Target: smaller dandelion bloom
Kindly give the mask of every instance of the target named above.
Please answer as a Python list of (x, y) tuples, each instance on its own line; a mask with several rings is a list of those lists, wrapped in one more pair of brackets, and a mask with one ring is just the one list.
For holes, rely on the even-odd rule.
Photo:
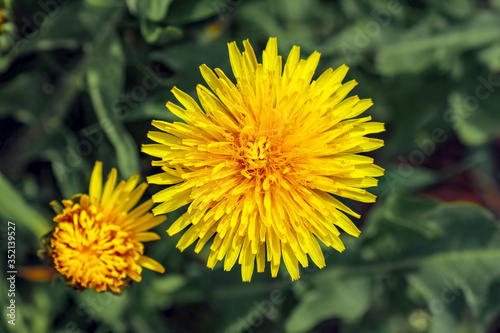
[(102, 162), (96, 162), (91, 178), (89, 194), (78, 195), (71, 200), (63, 200), (63, 206), (54, 220), (58, 224), (50, 234), (47, 243), (48, 250), (46, 256), (68, 283), (78, 289), (91, 288), (100, 292), (107, 291), (120, 292), (132, 280), (140, 282), (143, 267), (163, 273), (163, 266), (151, 258), (144, 256), (143, 242), (161, 239), (158, 235), (148, 230), (162, 223), (166, 218), (153, 216), (149, 211), (153, 205), (152, 199), (147, 201), (134, 209), (147, 187), (146, 182), (136, 186), (140, 175), (135, 175), (127, 181), (121, 181), (116, 187), (117, 171), (113, 168), (103, 188), (102, 173)]
[(236, 83), (232, 82), (220, 69), (211, 70), (205, 65), (201, 65), (201, 73), (211, 90), (198, 84), (197, 91), (201, 107), (193, 98), (174, 87), (173, 93), (182, 106), (169, 102), (166, 107), (185, 122), (153, 121), (153, 125), (161, 131), (151, 131), (147, 136), (158, 144), (143, 145), (143, 151), (160, 159), (152, 164), (162, 168), (163, 172), (147, 178), (149, 183), (172, 185), (153, 196), (153, 200), (161, 204), (153, 210), (154, 214), (165, 214), (189, 203), (188, 211), (167, 229), (171, 235), (188, 228), (177, 245), (182, 251), (197, 240), (195, 251), (199, 252), (206, 243), (211, 241), (208, 267), (213, 268), (218, 261), (224, 260), (224, 270), (230, 270), (237, 261), (241, 265), (243, 281), (250, 281), (256, 264), (258, 272), (264, 272), (266, 261), (270, 262), (272, 277), (276, 276), (282, 259), (293, 280), (299, 279), (299, 263), (306, 268), (310, 259), (320, 268), (326, 265), (319, 242), (340, 251), (344, 250), (338, 227), (356, 237), (361, 232), (344, 213), (357, 217), (358, 215), (335, 197), (342, 197), (363, 202), (374, 202), (376, 197), (363, 189), (378, 185), (375, 177), (383, 175), (384, 170), (373, 164), (373, 159), (357, 154), (374, 150), (383, 146), (384, 141), (364, 136), (384, 131), (384, 124), (370, 121), (371, 116), (356, 118), (372, 105), (371, 99), (360, 99), (356, 96), (345, 98), (357, 83), (353, 80), (342, 84), (348, 69), (344, 64), (335, 70), (331, 68), (312, 81), (320, 56), (316, 51), (305, 60), (301, 60), (299, 46), (293, 47), (283, 67), (282, 57), (278, 54), (276, 37), (270, 39), (259, 63), (249, 42), (244, 40), (244, 51), (240, 52), (235, 42), (229, 44), (229, 56)]

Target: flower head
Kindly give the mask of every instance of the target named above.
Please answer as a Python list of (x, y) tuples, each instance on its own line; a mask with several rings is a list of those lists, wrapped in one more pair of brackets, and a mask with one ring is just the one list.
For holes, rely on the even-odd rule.
[(116, 188), (117, 171), (113, 168), (105, 185), (102, 190), (102, 162), (97, 162), (92, 173), (89, 194), (74, 197), (72, 200), (63, 200), (64, 207), (54, 219), (57, 225), (51, 234), (48, 243), (49, 248), (48, 255), (55, 268), (65, 279), (70, 284), (79, 289), (88, 288), (95, 289), (100, 292), (110, 290), (114, 292), (120, 292), (128, 283), (130, 279), (139, 282), (141, 278), (142, 267), (164, 273), (164, 269), (162, 265), (150, 258), (143, 255), (144, 249), (143, 242), (160, 239), (159, 235), (146, 231), (163, 222), (166, 217), (154, 217), (149, 211), (153, 205), (151, 199), (132, 210), (142, 196), (147, 187), (145, 182), (136, 187), (140, 175), (135, 175), (127, 181), (121, 181)]
[(364, 202), (374, 202), (376, 197), (362, 188), (378, 185), (375, 176), (381, 176), (384, 170), (372, 163), (374, 159), (356, 154), (373, 150), (383, 146), (383, 140), (364, 137), (368, 134), (384, 131), (383, 123), (370, 122), (371, 117), (353, 119), (372, 105), (372, 101), (355, 96), (344, 99), (356, 84), (355, 80), (342, 84), (348, 68), (344, 65), (335, 70), (329, 68), (318, 78), (311, 82), (320, 57), (316, 51), (306, 60), (300, 60), (300, 47), (293, 46), (283, 69), (282, 58), (278, 55), (276, 38), (270, 38), (259, 64), (249, 41), (243, 41), (245, 50), (242, 54), (234, 42), (228, 45), (231, 65), (236, 81), (235, 85), (219, 68), (214, 72), (205, 65), (201, 65), (201, 73), (211, 90), (198, 84), (197, 91), (201, 107), (189, 96), (176, 88), (171, 90), (183, 107), (169, 102), (166, 107), (185, 122), (169, 123), (158, 120), (151, 123), (161, 131), (150, 131), (147, 136), (158, 143), (143, 145), (143, 151), (161, 160), (152, 162), (164, 171), (148, 178), (149, 183), (172, 185), (153, 196), (153, 201), (162, 203), (153, 209), (154, 215), (167, 213), (188, 204), (188, 210), (167, 230), (171, 236), (188, 227), (177, 246), (182, 251), (197, 240), (195, 251), (199, 252), (212, 237), (208, 266), (213, 268), (217, 262), (224, 259), (224, 270), (230, 270), (237, 260), (241, 266), (243, 281), (250, 281), (256, 261), (258, 272), (264, 272), (266, 259), (270, 263), (272, 276), (276, 276), (282, 258), (293, 280), (299, 278), (299, 263), (304, 267), (308, 266), (308, 255), (319, 268), (326, 266), (318, 240), (339, 251), (345, 250), (337, 227), (356, 237), (361, 232), (344, 214), (360, 217), (334, 197), (339, 196)]

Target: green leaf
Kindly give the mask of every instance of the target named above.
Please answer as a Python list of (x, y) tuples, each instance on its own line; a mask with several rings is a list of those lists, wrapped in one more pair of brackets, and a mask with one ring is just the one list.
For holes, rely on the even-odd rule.
[[(157, 61), (164, 64), (175, 72), (177, 80), (176, 85), (179, 89), (187, 91), (185, 93), (195, 92), (196, 84), (203, 83), (203, 78), (200, 73), (199, 66), (205, 64), (211, 68), (221, 68), (230, 78), (230, 67), (227, 50), (227, 45), (225, 41), (217, 40), (208, 43), (201, 43), (197, 42), (172, 45), (166, 48), (151, 52), (149, 56), (150, 60)], [(163, 108), (168, 100), (172, 100), (173, 96), (170, 92), (165, 96), (166, 100), (158, 107)], [(203, 53), (203, 57), (199, 56)]]
[(130, 13), (131, 13), (134, 15), (138, 15), (139, 11), (139, 1), (137, 0), (125, 0), (125, 2)]
[(24, 311), (28, 312), (29, 314), (28, 320), (31, 322), (31, 331), (44, 332), (48, 331), (51, 325), (50, 319), (51, 305), (51, 295), (45, 290), (37, 289), (33, 294), (29, 304), (24, 307)]
[(146, 41), (151, 44), (156, 43), (164, 43), (182, 37), (183, 33), (182, 29), (174, 26), (168, 26), (164, 27), (154, 22), (142, 19), (140, 23), (141, 32)]
[(466, 19), (471, 17), (477, 14), (478, 8), (477, 4), (472, 1), (466, 0), (457, 0), (453, 1), (435, 1), (428, 4), (436, 9), (445, 13), (445, 14), (457, 19)]
[(131, 302), (126, 291), (116, 295), (110, 292), (99, 293), (94, 290), (86, 290), (86, 291), (75, 295), (78, 302), (77, 314), (85, 315), (92, 320), (97, 320), (110, 326), (113, 332), (127, 332), (127, 325), (122, 319), (125, 312)]
[(141, 13), (145, 13), (147, 18), (152, 21), (159, 21), (163, 19), (167, 14), (168, 9), (170, 5), (173, 0), (148, 0), (144, 1), (139, 1), (139, 6)]
[(139, 172), (139, 148), (134, 141), (132, 137), (125, 129), (119, 117), (117, 106), (121, 92), (124, 85), (124, 75), (125, 63), (122, 48), (117, 36), (113, 36), (106, 47), (101, 50), (95, 56), (93, 64), (88, 70), (87, 74), (88, 88), (97, 117), (102, 128), (115, 148), (119, 170), (126, 179)]
[(179, 289), (183, 287), (186, 283), (186, 278), (181, 275), (170, 274), (168, 276), (161, 278), (155, 280), (152, 285), (152, 289), (158, 292), (164, 293), (166, 294), (174, 292)]
[(143, 291), (141, 295), (136, 297), (140, 297), (144, 299), (144, 304), (151, 308), (164, 308), (169, 306), (175, 301), (175, 297), (172, 295), (177, 292), (182, 292), (182, 288), (186, 285), (187, 282), (185, 277), (181, 275), (177, 274), (170, 274), (165, 276), (157, 278), (153, 280), (149, 287)]
[(416, 246), (422, 241), (422, 237), (430, 239), (435, 238), (438, 232), (435, 226), (427, 222), (427, 216), (439, 204), (434, 199), (418, 196), (402, 195), (401, 193), (395, 192), (387, 197), (386, 199), (375, 206), (368, 216), (366, 224), (361, 236), (362, 243), (360, 250), (363, 258), (371, 260), (390, 257), (394, 256), (410, 246)]
[(401, 33), (388, 40), (379, 49), (377, 55), (377, 69), (381, 74), (390, 75), (394, 75), (404, 73), (418, 74), (432, 65), (437, 64), (446, 67), (450, 65), (452, 57), (465, 51), (485, 46), (498, 41), (500, 37), (500, 22), (497, 16), (491, 13), (485, 12), (477, 15), (470, 21), (461, 25), (457, 24), (439, 32), (428, 31), (414, 36), (411, 31), (406, 33)]
[[(295, 12), (298, 8), (292, 8), (292, 5), (287, 2), (287, 9), (283, 10), (283, 3), (273, 2), (274, 6), (271, 6), (266, 2), (255, 1), (242, 4), (241, 7), (236, 7), (229, 2), (229, 6), (220, 8), (218, 14), (222, 19), (233, 14), (235, 15), (235, 20), (241, 21), (243, 26), (252, 27), (252, 31), (241, 33), (240, 40), (246, 39), (252, 35), (251, 41), (255, 48), (256, 43), (252, 40), (259, 40), (264, 46), (270, 36), (279, 36), (278, 40), (279, 46), (280, 54), (284, 54), (290, 50), (293, 45), (300, 45), (302, 51), (311, 53), (317, 49), (318, 44), (316, 31), (310, 28), (305, 22), (319, 20), (320, 12), (316, 11), (312, 12), (311, 8), (322, 7), (315, 1), (309, 1), (306, 6), (309, 10), (306, 12), (309, 14), (307, 20), (288, 25), (285, 28), (280, 25), (277, 17), (284, 16), (287, 20), (286, 12)], [(257, 57), (261, 56), (258, 51)]]
[[(488, 297), (487, 302), (488, 302), (484, 308), (483, 312), (481, 314), (481, 322), (488, 323), (493, 323), (498, 317), (500, 313), (500, 302), (498, 301), (500, 298), (500, 279), (497, 279), (494, 283), (490, 285), (488, 292)], [(484, 325), (487, 326), (489, 325)]]
[(342, 10), (346, 16), (350, 18), (353, 17), (359, 17), (363, 15), (363, 10), (361, 4), (353, 1), (345, 0), (341, 0), (340, 3)]
[[(478, 81), (473, 82), (475, 86), (469, 84), (471, 91), (467, 93), (465, 88), (461, 91), (450, 94), (450, 114), (453, 127), (459, 138), (465, 144), (471, 146), (477, 146), (485, 143), (500, 135), (500, 128), (498, 124), (500, 121), (500, 114), (497, 109), (500, 102), (500, 95), (493, 92), (495, 88), (488, 87), (493, 90), (490, 94), (484, 82), (491, 80), (496, 83), (499, 79), (491, 74), (482, 75), (478, 77)], [(480, 87), (481, 96), (477, 94), (479, 87)]]
[(367, 311), (371, 303), (371, 285), (369, 277), (364, 275), (346, 277), (339, 271), (331, 270), (319, 273), (313, 277), (313, 284), (315, 288), (304, 295), (287, 320), (285, 328), (288, 333), (308, 332), (320, 322), (333, 317), (339, 317), (349, 321), (356, 320)]
[[(55, 91), (50, 100), (46, 102), (41, 110), (36, 109), (37, 119), (19, 132), (16, 136), (17, 140), (13, 142), (10, 151), (15, 152), (5, 156), (6, 164), (7, 168), (17, 167), (23, 164), (26, 160), (27, 155), (24, 150), (24, 146), (28, 144), (31, 149), (36, 149), (43, 141), (46, 136), (59, 128), (63, 122), (68, 111), (72, 109), (72, 104), (82, 89), (82, 82), (85, 77), (87, 69), (93, 58), (97, 52), (86, 52), (76, 63), (72, 69), (61, 74)], [(101, 11), (111, 15), (106, 17), (106, 21), (100, 27), (100, 31), (90, 43), (86, 45), (89, 50), (100, 50), (107, 41), (108, 38), (115, 28), (122, 15), (122, 10), (113, 6), (112, 10), (104, 6), (90, 7), (89, 12), (81, 16), (86, 17), (94, 12), (94, 14), (102, 14)], [(59, 17), (58, 14), (52, 17)], [(33, 40), (37, 40), (34, 36)]]
[(457, 293), (462, 292), (471, 315), (476, 319), (476, 325), (479, 331), (484, 331), (490, 323), (484, 321), (482, 315), (487, 308), (490, 285), (500, 277), (500, 230), (498, 222), (494, 220), (493, 215), (485, 210), (473, 205), (457, 203), (456, 204), (442, 205), (427, 217), (428, 221), (434, 221), (439, 227), (443, 236), (439, 239), (422, 243), (419, 248), (415, 248), (408, 252), (402, 262), (413, 263), (410, 275), (410, 283), (419, 285), (426, 290), (425, 296), (432, 307), (431, 302), (440, 302), (445, 312), (450, 308), (448, 304), (453, 303)]
[(411, 192), (419, 190), (436, 183), (441, 180), (441, 176), (436, 172), (432, 170), (424, 168), (415, 167), (410, 164), (402, 164), (402, 163), (397, 166), (390, 166), (385, 168), (384, 176), (380, 178), (378, 187), (372, 191), (374, 194), (381, 193), (383, 194), (388, 192), (403, 191)]
[(128, 123), (132, 123), (140, 121), (161, 120), (173, 122), (174, 121), (182, 121), (182, 120), (169, 111), (166, 107), (166, 102), (170, 99), (171, 101), (173, 97), (170, 91), (165, 89), (160, 89), (158, 93), (156, 93), (136, 107), (130, 110), (130, 113), (125, 120)]
[[(16, 118), (17, 120), (26, 124), (34, 122), (36, 118), (38, 110), (43, 107), (47, 99), (48, 94), (44, 92), (43, 87), (46, 85), (50, 85), (47, 81), (47, 77), (40, 71), (32, 71), (30, 72), (23, 72), (12, 79), (2, 84), (0, 88), (0, 99), (2, 102), (2, 107), (0, 110), (0, 117), (12, 116)], [(29, 98), (25, 97), (29, 91)]]
[(127, 0), (126, 2), (130, 12), (138, 17), (141, 33), (146, 41), (151, 44), (156, 43), (164, 43), (181, 37), (183, 32), (180, 28), (172, 25), (165, 25), (161, 23), (165, 18), (168, 12), (169, 7), (173, 0)]
[[(379, 276), (406, 277), (410, 287), (415, 289), (427, 303), (432, 332), (442, 332), (444, 327), (461, 327), (466, 324), (461, 320), (462, 313), (468, 313), (474, 321), (477, 332), (484, 332), (500, 309), (494, 307), (493, 313), (489, 293), (490, 287), (500, 276), (500, 226), (489, 212), (477, 206), (462, 203), (442, 204), (430, 199), (395, 195), (371, 213), (368, 225), (361, 235), (362, 243), (358, 249), (346, 246), (348, 254), (335, 254), (334, 266), (317, 273), (311, 277), (312, 288), (304, 294), (299, 304), (288, 319), (286, 328), (291, 332), (306, 332), (324, 320), (334, 317), (353, 322), (358, 320), (379, 302), (372, 294), (372, 286)], [(383, 294), (388, 295), (390, 291), (386, 289)]]
[(79, 143), (74, 133), (65, 127), (61, 127), (56, 131), (46, 138), (44, 144), (40, 147), (38, 152), (39, 156), (52, 162), (52, 169), (63, 198), (70, 199), (76, 194), (81, 193), (86, 193), (88, 190), (88, 183), (83, 185), (81, 174), (89, 175), (93, 167), (88, 164), (80, 153), (79, 148)]
[(6, 219), (16, 224), (16, 225), (24, 227), (32, 231), (38, 238), (49, 231), (51, 227), (48, 219), (43, 216), (35, 210), (26, 202), (24, 200), (22, 196), (0, 172), (0, 214)]
[[(405, 274), (409, 282), (426, 300), (433, 327), (431, 332), (440, 332), (446, 327), (459, 326), (463, 325), (462, 318), (464, 312), (469, 312), (476, 323), (478, 332), (482, 332), (490, 323), (494, 316), (488, 304), (490, 285), (500, 277), (500, 267), (494, 263), (498, 261), (500, 256), (500, 229), (498, 223), (489, 212), (477, 206), (462, 203), (440, 204), (430, 199), (394, 195), (370, 214), (367, 227), (363, 232), (362, 256), (372, 262), (372, 267), (367, 267), (362, 264), (357, 266), (357, 272), (384, 272), (388, 274)], [(482, 314), (489, 311), (488, 317)]]
[[(170, 24), (179, 25), (199, 21), (205, 19), (217, 13), (217, 8), (221, 6), (220, 2), (215, 2), (212, 0), (184, 0), (182, 1), (175, 1), (170, 5), (168, 13), (164, 20)], [(225, 5), (225, 2), (222, 3)]]
[[(6, 71), (14, 60), (18, 57), (38, 51), (49, 51), (61, 49), (73, 50), (78, 50), (82, 44), (90, 42), (103, 31), (104, 27), (110, 22), (109, 18), (119, 9), (121, 4), (114, 1), (98, 5), (94, 4), (89, 1), (80, 1), (76, 2), (69, 2), (49, 14), (40, 26), (35, 25), (32, 20), (26, 19), (23, 23), (23, 30), (27, 27), (34, 30), (34, 32), (20, 39), (16, 34), (10, 39), (14, 44), (10, 52), (4, 56), (0, 58), (0, 73)], [(39, 13), (44, 14), (44, 12), (37, 9)]]
[(489, 68), (491, 72), (496, 72), (500, 71), (500, 43), (496, 43), (487, 48), (484, 49), (479, 52), (478, 51), (478, 56), (479, 60)]
[(167, 14), (169, 7), (173, 0), (126, 0), (127, 7), (131, 13), (137, 16), (141, 19), (146, 19), (157, 22), (162, 20)]

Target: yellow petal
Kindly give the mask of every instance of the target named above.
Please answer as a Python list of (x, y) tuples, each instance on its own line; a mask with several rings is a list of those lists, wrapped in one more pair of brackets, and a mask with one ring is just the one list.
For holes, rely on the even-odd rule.
[(151, 229), (157, 226), (162, 223), (166, 220), (166, 216), (157, 216), (153, 217), (149, 216), (152, 214), (147, 214), (130, 225), (129, 228), (136, 233)]
[(165, 271), (165, 269), (161, 264), (154, 260), (146, 256), (141, 256), (137, 263), (145, 268), (155, 271), (159, 272), (160, 273), (164, 273)]
[(157, 234), (153, 232), (142, 232), (135, 234), (132, 238), (138, 242), (146, 242), (156, 240), (160, 240), (160, 236)]
[(101, 204), (104, 206), (107, 202), (111, 195), (115, 187), (117, 178), (117, 171), (114, 167), (112, 169), (104, 187), (104, 188), (101, 200)]
[(91, 177), (89, 189), (89, 195), (91, 203), (96, 204), (98, 204), (100, 200), (101, 196), (102, 186), (102, 162), (97, 161), (95, 164)]
[[(306, 59), (300, 59), (300, 48), (294, 45), (283, 65), (276, 38), (271, 37), (262, 53), (261, 64), (248, 40), (243, 42), (244, 52), (233, 42), (228, 44), (229, 59), (235, 80), (231, 80), (219, 69), (212, 70), (205, 65), (200, 66), (200, 71), (210, 89), (200, 85), (195, 86), (199, 103), (176, 87), (172, 90), (180, 105), (167, 102), (167, 108), (185, 122), (151, 122), (159, 131), (150, 132), (147, 136), (158, 144), (142, 146), (143, 151), (157, 158), (151, 165), (161, 167), (164, 172), (148, 177), (148, 182), (166, 186), (151, 197), (159, 205), (153, 209), (154, 215), (166, 214), (188, 204), (187, 210), (166, 231), (171, 235), (184, 233), (176, 245), (181, 251), (195, 243), (194, 251), (199, 252), (212, 239), (206, 266), (213, 268), (218, 261), (224, 260), (224, 270), (230, 270), (237, 261), (240, 266), (243, 281), (250, 281), (256, 264), (258, 273), (264, 271), (267, 259), (270, 263), (271, 275), (276, 278), (282, 259), (293, 281), (299, 278), (299, 266), (308, 267), (310, 258), (320, 268), (326, 264), (319, 242), (342, 252), (345, 248), (340, 238), (340, 228), (357, 237), (360, 231), (344, 214), (360, 217), (335, 197), (341, 197), (372, 203), (376, 198), (364, 189), (378, 184), (376, 178), (385, 170), (373, 164), (372, 158), (356, 154), (383, 147), (383, 141), (365, 136), (385, 130), (383, 123), (371, 122), (371, 117), (355, 118), (373, 104), (371, 100), (348, 95), (357, 84), (355, 79), (342, 84), (348, 70), (346, 65), (326, 71), (313, 81), (321, 54), (315, 51)], [(134, 230), (140, 226), (150, 227), (151, 215), (140, 216), (133, 211), (138, 219), (133, 226)], [(129, 228), (134, 222), (126, 221)]]

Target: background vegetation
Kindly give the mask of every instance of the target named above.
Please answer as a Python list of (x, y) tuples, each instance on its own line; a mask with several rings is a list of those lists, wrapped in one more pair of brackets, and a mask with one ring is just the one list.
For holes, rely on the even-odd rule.
[[(4, 313), (8, 299), (4, 267), (0, 279), (2, 316), (0, 330), (16, 332), (378, 332), (500, 332), (500, 171), (500, 0), (337, 0), (126, 0), (4, 0), (0, 36), (0, 203), (2, 254), (6, 247), (7, 219), (16, 223), (17, 260), (16, 327), (7, 324)], [(144, 271), (143, 280), (120, 295), (73, 291), (58, 279), (43, 279), (42, 273), (48, 274), (36, 253), (41, 247), (39, 238), (53, 226), (49, 202), (87, 191), (90, 174), (95, 160), (103, 160), (105, 171), (117, 166), (122, 179), (139, 172), (144, 176), (151, 175), (150, 158), (138, 152), (153, 119), (175, 120), (163, 105), (174, 98), (169, 90), (175, 85), (191, 93), (202, 79), (197, 67), (203, 63), (230, 73), (226, 42), (248, 39), (260, 53), (270, 35), (277, 36), (281, 54), (286, 56), (292, 45), (300, 45), (304, 58), (316, 49), (323, 54), (318, 72), (345, 63), (351, 68), (347, 78), (360, 82), (353, 92), (376, 103), (367, 113), (387, 124), (387, 131), (380, 136), (387, 144), (373, 155), (386, 172), (375, 191), (379, 199), (373, 206), (347, 202), (364, 216), (357, 223), (363, 232), (358, 240), (344, 235), (347, 249), (342, 255), (326, 248), (327, 268), (302, 270), (300, 280), (292, 284), (284, 269), (275, 280), (268, 273), (254, 275), (252, 282), (242, 284), (239, 269), (224, 273), (220, 264), (213, 271), (205, 267), (207, 252), (196, 256), (191, 248), (181, 253), (174, 247), (178, 237), (169, 238), (163, 230), (182, 212), (171, 213), (167, 222), (156, 229), (164, 238), (145, 247), (148, 254), (166, 266), (166, 274)], [(153, 185), (147, 195), (158, 191)], [(0, 257), (3, 268), (7, 256)]]

